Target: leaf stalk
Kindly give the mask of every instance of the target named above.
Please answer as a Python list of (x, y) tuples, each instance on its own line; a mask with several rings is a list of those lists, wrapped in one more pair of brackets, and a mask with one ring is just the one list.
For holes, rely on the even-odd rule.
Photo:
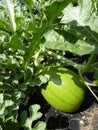
[(64, 57), (53, 52), (49, 50), (45, 49), (44, 53), (46, 54), (47, 52), (47, 54), (52, 56), (58, 59), (59, 60), (63, 61), (69, 65), (77, 69), (80, 69), (84, 67), (84, 66), (70, 60)]
[(96, 55), (97, 54), (92, 54), (92, 56), (91, 54), (87, 63), (82, 71), (82, 73), (89, 71), (89, 68), (91, 71), (91, 67), (90, 67), (93, 62), (95, 61)]

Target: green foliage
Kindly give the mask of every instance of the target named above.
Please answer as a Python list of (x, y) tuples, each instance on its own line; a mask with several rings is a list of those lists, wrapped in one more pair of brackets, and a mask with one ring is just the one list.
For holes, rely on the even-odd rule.
[[(95, 12), (91, 12), (91, 0), (83, 0), (85, 1), (80, 1), (78, 6), (77, 7), (73, 7), (73, 5), (71, 4), (66, 8), (64, 9), (63, 13), (64, 15), (61, 20), (61, 23), (65, 23), (64, 24), (63, 28), (54, 30), (52, 30), (47, 34), (46, 35), (46, 47), (58, 50), (62, 50), (69, 51), (78, 55), (95, 54), (97, 54), (98, 52), (98, 32), (98, 17), (96, 13)], [(48, 39), (49, 37), (52, 37), (52, 39)], [(58, 41), (57, 43), (54, 41)], [(54, 45), (52, 44), (53, 42), (54, 44)], [(60, 45), (60, 49), (59, 47)], [(50, 33), (50, 36), (49, 35)]]
[[(72, 2), (71, 0), (22, 0), (24, 1), (18, 0), (0, 0), (0, 129), (11, 130), (15, 129), (19, 130), (21, 126), (25, 129), (32, 130), (44, 130), (46, 126), (44, 122), (39, 122), (35, 124), (32, 129), (32, 123), (41, 117), (41, 113), (39, 113), (39, 106), (37, 105), (31, 106), (29, 112), (30, 112), (30, 116), (27, 115), (27, 110), (23, 111), (19, 114), (20, 107), (24, 104), (25, 101), (30, 95), (35, 94), (35, 90), (37, 93), (37, 87), (39, 87), (43, 84), (47, 83), (48, 79), (41, 75), (40, 74), (44, 67), (48, 65), (55, 65), (65, 67), (71, 66), (78, 70), (79, 73), (85, 84), (86, 82), (83, 77), (83, 74), (89, 71), (94, 73), (94, 82), (91, 82), (98, 85), (97, 81), (98, 79), (98, 58), (97, 60), (98, 51), (98, 2), (93, 0), (80, 0)], [(92, 58), (87, 58), (89, 60), (84, 60), (82, 65), (77, 62), (78, 61), (72, 58), (75, 56), (87, 56)], [(69, 59), (65, 54), (70, 52), (73, 57)], [(21, 114), (21, 120), (22, 121), (18, 121), (18, 117), (19, 119)], [(24, 115), (24, 121), (22, 118)], [(33, 99), (32, 102), (33, 105)], [(26, 124), (23, 123), (26, 122)]]
[(39, 119), (42, 115), (43, 114), (37, 111), (40, 109), (40, 106), (36, 104), (31, 106), (30, 107), (29, 109), (30, 115), (31, 116), (27, 118), (27, 112), (25, 111), (24, 110), (21, 114), (21, 124), (24, 128), (26, 130), (45, 130), (46, 126), (46, 124), (45, 123), (41, 121), (37, 122), (37, 125), (36, 123), (32, 129), (32, 124), (35, 120)]
[(46, 14), (48, 21), (52, 21), (56, 18), (61, 15), (62, 10), (69, 4), (70, 0), (64, 1), (66, 0), (57, 0), (59, 1), (54, 1), (51, 5), (50, 7), (50, 5), (46, 7)]

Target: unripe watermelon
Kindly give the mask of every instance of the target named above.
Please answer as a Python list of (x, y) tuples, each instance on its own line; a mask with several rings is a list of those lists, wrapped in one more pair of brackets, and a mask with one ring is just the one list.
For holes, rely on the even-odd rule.
[(82, 103), (84, 99), (85, 95), (85, 87), (84, 85), (77, 74), (70, 70), (69, 69), (55, 66), (49, 66), (47, 67), (43, 70), (42, 75), (47, 76), (49, 80), (48, 81), (46, 85), (45, 83), (45, 85), (41, 87), (41, 92), (43, 96), (49, 104), (58, 110), (63, 111), (61, 112), (66, 112), (71, 113), (77, 111)]

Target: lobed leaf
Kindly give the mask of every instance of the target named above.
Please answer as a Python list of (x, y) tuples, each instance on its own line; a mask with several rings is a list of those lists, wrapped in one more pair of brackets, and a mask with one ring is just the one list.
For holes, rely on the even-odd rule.
[[(76, 7), (72, 7), (74, 6), (71, 4), (66, 8), (65, 7), (64, 14), (64, 15), (61, 21), (63, 23), (68, 25), (70, 29), (69, 28), (69, 32), (71, 30), (77, 31), (75, 32), (79, 34), (84, 38), (81, 40), (85, 41), (85, 46), (88, 46), (93, 49), (87, 52), (89, 53), (86, 54), (90, 54), (94, 53), (98, 54), (98, 23), (97, 25), (98, 21), (98, 17), (96, 13), (94, 11), (93, 13), (91, 12), (92, 2), (91, 0), (82, 0), (84, 1), (79, 0), (78, 3), (80, 4)], [(81, 50), (83, 50), (82, 46), (81, 45)], [(81, 51), (79, 50), (80, 51), (80, 55), (81, 55)], [(85, 55), (85, 54), (86, 53), (82, 54)]]
[(72, 3), (64, 9), (63, 13), (64, 15), (61, 20), (62, 25), (63, 23), (62, 29), (58, 28), (60, 29), (51, 30), (44, 35), (45, 39), (46, 39), (45, 43), (45, 47), (49, 49), (58, 50), (63, 50), (68, 51), (75, 54), (79, 55), (94, 54), (98, 54), (98, 18), (97, 14), (94, 11), (92, 14), (91, 10), (92, 4), (91, 0), (82, 0), (84, 1), (79, 0), (78, 2), (78, 6), (74, 7)]
[[(33, 129), (32, 127), (32, 123), (38, 119), (42, 116), (42, 113), (40, 112), (38, 112), (40, 108), (40, 106), (36, 104), (31, 106), (30, 107), (29, 109), (30, 115), (28, 118), (27, 113), (28, 112), (24, 111), (22, 112), (21, 117), (21, 124), (25, 129), (26, 130), (45, 130), (46, 124), (44, 122), (40, 122), (36, 124), (35, 125)], [(40, 128), (42, 129), (39, 129)]]

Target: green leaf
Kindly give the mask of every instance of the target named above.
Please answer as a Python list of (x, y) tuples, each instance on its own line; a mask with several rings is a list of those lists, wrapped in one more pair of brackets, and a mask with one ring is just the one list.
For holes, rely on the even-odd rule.
[(94, 86), (95, 84), (97, 88), (98, 86), (98, 80), (94, 80), (93, 82)]
[(5, 11), (9, 18), (12, 29), (13, 32), (17, 31), (16, 30), (15, 16), (14, 14), (15, 12), (14, 8), (14, 4), (12, 0), (3, 0), (3, 2), (1, 1), (0, 3), (2, 3), (4, 8), (5, 8)]
[[(13, 28), (12, 30), (12, 25), (10, 24), (9, 15), (9, 11), (6, 9), (8, 9), (7, 5), (5, 1), (0, 1), (0, 28), (2, 31), (11, 32), (12, 32)], [(6, 13), (6, 18), (5, 16)]]
[(93, 53), (97, 53), (98, 55), (98, 23), (97, 25), (98, 21), (98, 17), (96, 13), (96, 12), (91, 13), (92, 1), (90, 0), (82, 0), (84, 1), (79, 0), (79, 5), (77, 7), (73, 7), (73, 5), (71, 4), (67, 7), (64, 9), (64, 15), (61, 21), (61, 23), (65, 24), (69, 26), (69, 31), (72, 30), (73, 30), (77, 33), (81, 35), (83, 38), (82, 40), (86, 42), (85, 47), (87, 43), (92, 49), (92, 51), (89, 51), (89, 54)]
[(20, 130), (20, 128), (19, 124), (10, 120), (6, 123), (5, 128), (5, 130)]
[(24, 2), (29, 6), (27, 7), (32, 7), (33, 3), (33, 1), (31, 0), (24, 0)]
[(0, 22), (0, 30), (8, 32), (9, 31), (10, 33), (11, 28), (10, 24), (5, 20), (5, 22), (1, 17)]
[[(25, 111), (24, 110), (21, 114), (21, 124), (25, 129), (26, 130), (33, 130), (32, 127), (32, 123), (38, 119), (42, 116), (42, 113), (40, 112), (38, 112), (40, 108), (40, 106), (36, 104), (31, 106), (30, 105), (29, 111), (30, 113), (30, 117), (27, 117), (27, 112)], [(43, 128), (47, 127), (45, 125), (45, 123), (40, 122), (40, 125), (39, 123), (34, 126), (35, 127), (34, 130), (39, 130), (39, 126), (42, 126), (40, 127), (44, 129), (41, 130), (46, 130)]]
[(3, 94), (0, 94), (0, 125), (6, 129), (4, 130), (14, 130), (12, 129), (19, 130), (20, 128), (20, 126), (17, 120), (18, 116), (18, 112), (19, 106), (21, 103), (22, 98), (25, 98), (22, 96), (24, 95), (20, 93), (22, 92), (18, 93), (20, 92), (16, 90), (14, 91), (16, 92), (8, 90), (7, 92), (3, 92)]
[(45, 43), (45, 47), (49, 49), (58, 50), (63, 50), (68, 51), (75, 54), (79, 55), (94, 54), (98, 54), (98, 20), (97, 15), (94, 11), (91, 15), (91, 7), (92, 3), (91, 0), (85, 1), (87, 0), (80, 1), (82, 0), (80, 0), (78, 1), (79, 5), (75, 7), (71, 4), (64, 9), (63, 13), (64, 15), (61, 21), (62, 24), (63, 22), (64, 28), (53, 31), (55, 30), (50, 30), (49, 32), (44, 35), (46, 40)]
[(31, 86), (41, 86), (43, 84), (47, 83), (48, 79), (47, 76), (39, 75), (39, 76), (35, 78), (35, 79), (31, 84)]
[(12, 88), (12, 86), (11, 85), (7, 83), (8, 84), (4, 83), (1, 85), (0, 86), (0, 91), (2, 91), (11, 90)]
[[(72, 35), (70, 33), (70, 36), (67, 35), (69, 34), (65, 32), (65, 35), (60, 34), (53, 30), (52, 30), (48, 32), (44, 35), (44, 36), (46, 40), (44, 44), (46, 48), (55, 50), (59, 50), (63, 51), (62, 50), (71, 52), (72, 53), (79, 55), (90, 54), (88, 53), (93, 53), (94, 49), (97, 49), (96, 50), (96, 54), (97, 52), (98, 46), (96, 46), (96, 48), (93, 47), (95, 46), (88, 43), (87, 42), (80, 39), (78, 39)], [(70, 37), (71, 35), (71, 39), (70, 41)], [(66, 39), (67, 36), (67, 41)], [(73, 36), (73, 40), (72, 38)]]
[(79, 5), (75, 7), (74, 8), (72, 4), (71, 4), (65, 8), (63, 12), (64, 16), (63, 15), (62, 22), (64, 23), (68, 23), (72, 21), (76, 21), (78, 25), (82, 26), (89, 25), (87, 26), (91, 25), (94, 19), (94, 16), (90, 14), (91, 12), (90, 8), (91, 10), (91, 0), (86, 1), (88, 0), (83, 0), (83, 5), (80, 1), (79, 4)]
[(55, 20), (59, 15), (60, 17), (62, 10), (72, 1), (70, 0), (60, 0), (56, 1), (46, 7), (46, 15), (48, 20), (51, 21)]
[(40, 121), (36, 123), (32, 130), (45, 130), (46, 127), (46, 123), (42, 121)]
[(30, 22), (27, 29), (25, 30), (30, 31), (31, 31), (35, 33), (36, 31), (37, 33), (38, 27), (37, 29), (33, 22)]

